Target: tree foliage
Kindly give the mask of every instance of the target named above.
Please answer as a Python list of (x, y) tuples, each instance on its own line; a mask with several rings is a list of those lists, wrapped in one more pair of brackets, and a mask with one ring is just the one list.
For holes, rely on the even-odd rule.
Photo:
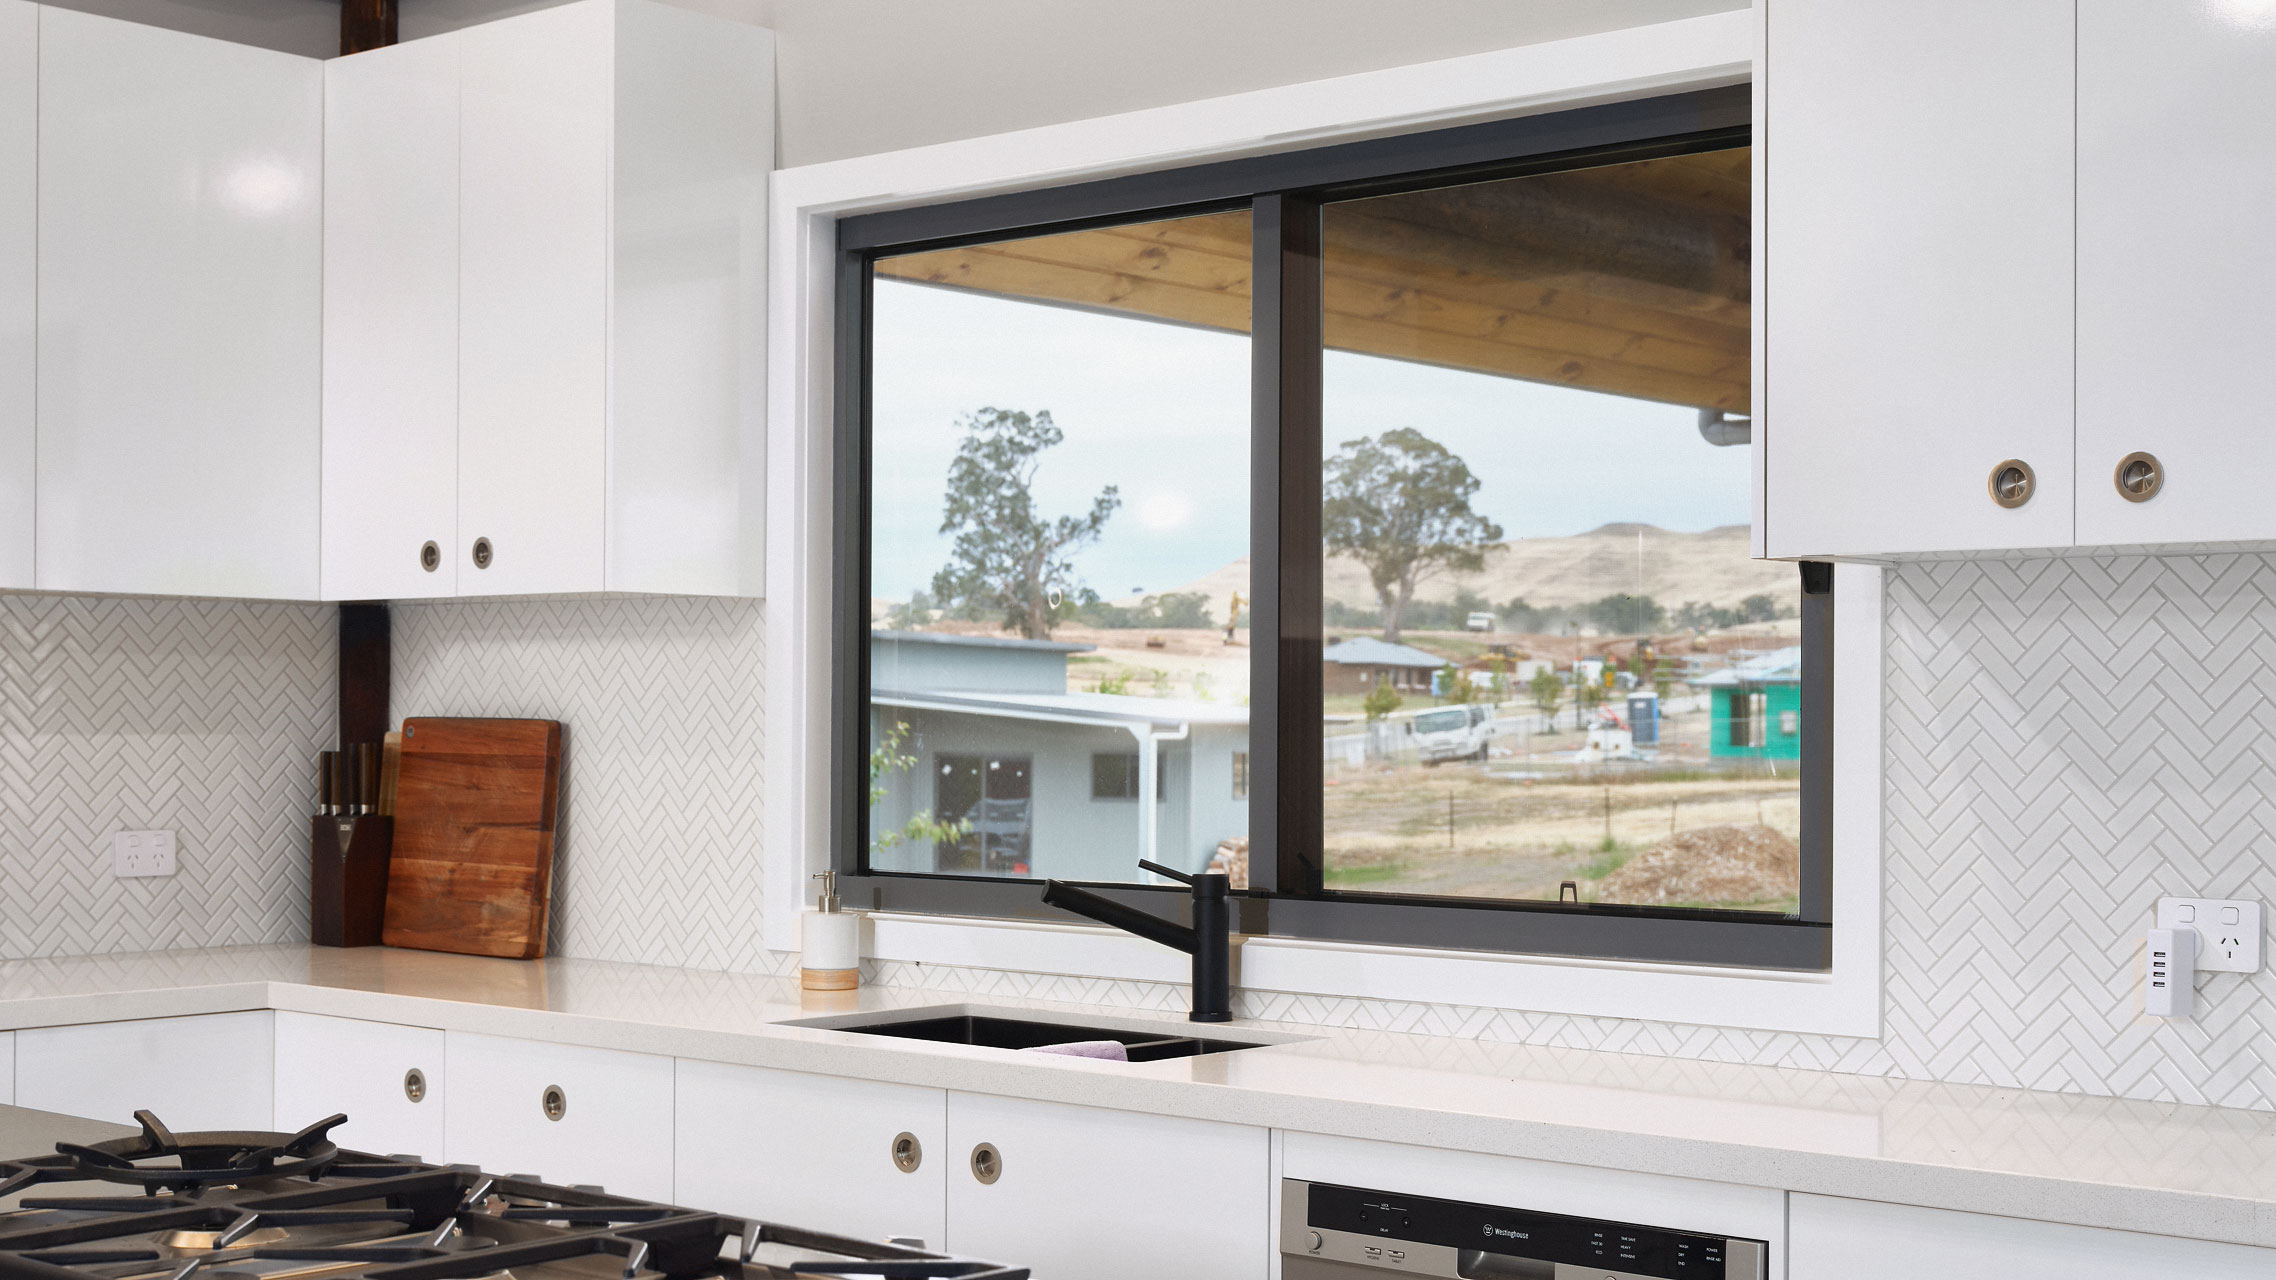
[(1047, 410), (1033, 414), (985, 407), (959, 421), (963, 436), (949, 470), (941, 532), (955, 534), (951, 563), (934, 575), (931, 593), (943, 608), (976, 616), (999, 614), (1005, 627), (1032, 639), (1046, 639), (1059, 616), (1098, 598), (1076, 579), (1071, 553), (1096, 541), (1109, 517), (1121, 504), (1117, 486), (1105, 486), (1084, 515), (1049, 518), (1038, 513), (1032, 486), (1042, 453), (1065, 438)]
[(1552, 671), (1545, 668), (1536, 672), (1527, 685), (1534, 706), (1554, 723), (1554, 718), (1563, 700), (1565, 689), (1563, 681)]
[[(904, 749), (911, 728), (905, 721), (895, 721), (869, 752), (870, 805), (873, 809), (889, 795), (891, 777), (913, 769), (918, 758)], [(902, 828), (878, 832), (871, 841), (872, 852), (881, 852), (905, 842), (938, 842), (959, 840), (973, 829), (968, 818), (945, 822), (935, 819), (930, 808), (917, 813)]]
[(1364, 698), (1362, 708), (1369, 722), (1383, 721), (1402, 704), (1403, 700), (1387, 679), (1382, 677), (1378, 683)]
[(1485, 552), (1499, 545), (1502, 527), (1472, 510), (1470, 502), (1481, 484), (1461, 459), (1415, 428), (1400, 428), (1346, 443), (1325, 463), (1322, 517), (1323, 538), (1327, 552), (1351, 556), (1366, 569), (1381, 606), (1384, 639), (1399, 641), (1402, 621), (1417, 585), (1445, 571), (1477, 572), (1484, 567)]

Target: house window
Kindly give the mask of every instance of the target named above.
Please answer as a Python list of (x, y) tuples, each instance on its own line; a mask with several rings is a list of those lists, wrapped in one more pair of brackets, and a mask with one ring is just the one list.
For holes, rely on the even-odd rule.
[[(1242, 928), (1301, 937), (1802, 969), (1830, 962), (1831, 571), (1750, 558), (1751, 187), (1748, 91), (1733, 88), (841, 221), (840, 472), (854, 478), (840, 513), (841, 692), (842, 758), (859, 761), (896, 707), (924, 717), (930, 741), (998, 744), (1038, 760), (1020, 858), (991, 857), (980, 833), (943, 835), (949, 875), (1120, 881), (1145, 894), (1137, 849), (1196, 870), (1229, 841), (1251, 853)], [(1033, 885), (943, 886), (883, 852), (897, 835), (968, 819), (939, 795), (924, 813), (903, 779), (887, 777), (840, 807), (838, 863), (890, 908), (1039, 916)], [(1135, 799), (1150, 752), (1162, 799), (1128, 824), (1049, 820), (1083, 782), (1050, 773), (1089, 756), (1091, 800)], [(1230, 794), (1194, 786), (1196, 763), (1225, 751), (1233, 761)]]
[[(1094, 753), (1092, 757), (1092, 784), (1091, 795), (1093, 800), (1135, 800), (1140, 795), (1143, 774), (1140, 754), (1132, 752), (1122, 753)], [(1168, 771), (1158, 763), (1156, 773), (1156, 800), (1166, 799), (1168, 794)]]
[(935, 843), (935, 871), (1005, 875), (1026, 875), (1033, 833), (1033, 767), (1030, 758), (944, 754), (938, 758), (934, 789), (934, 812), (942, 823), (960, 829)]

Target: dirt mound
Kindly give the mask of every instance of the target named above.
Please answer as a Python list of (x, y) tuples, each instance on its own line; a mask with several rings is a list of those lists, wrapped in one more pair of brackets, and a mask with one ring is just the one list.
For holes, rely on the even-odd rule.
[(1597, 886), (1599, 900), (1638, 905), (1678, 903), (1751, 903), (1790, 897), (1798, 893), (1799, 851), (1793, 840), (1763, 824), (1704, 827), (1669, 836), (1632, 857)]

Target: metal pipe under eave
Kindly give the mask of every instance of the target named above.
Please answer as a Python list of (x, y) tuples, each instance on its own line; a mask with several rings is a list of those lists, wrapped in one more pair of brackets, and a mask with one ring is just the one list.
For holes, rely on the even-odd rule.
[(340, 0), (340, 54), (344, 56), (397, 44), (397, 0)]

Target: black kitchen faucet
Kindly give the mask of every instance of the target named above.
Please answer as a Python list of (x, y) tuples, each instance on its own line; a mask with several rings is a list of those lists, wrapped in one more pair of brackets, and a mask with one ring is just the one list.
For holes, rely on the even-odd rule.
[(1186, 874), (1141, 858), (1139, 867), (1191, 887), (1193, 924), (1187, 928), (1079, 887), (1056, 880), (1047, 880), (1041, 902), (1099, 921), (1192, 955), (1190, 1020), (1198, 1022), (1227, 1022), (1231, 1020), (1229, 966), (1230, 919), (1227, 877), (1221, 873)]

